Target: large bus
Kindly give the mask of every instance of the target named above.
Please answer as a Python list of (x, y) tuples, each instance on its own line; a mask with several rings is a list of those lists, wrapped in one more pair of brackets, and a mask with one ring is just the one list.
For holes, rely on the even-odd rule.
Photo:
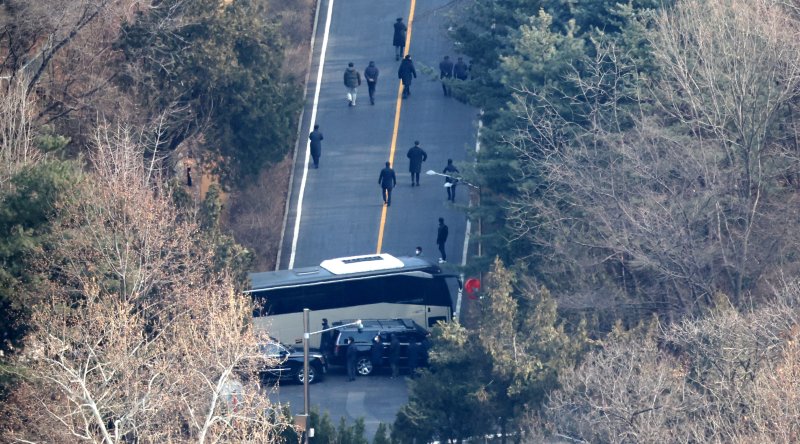
[[(395, 257), (386, 253), (324, 260), (319, 266), (250, 274), (250, 292), (254, 301), (254, 325), (256, 330), (265, 331), (282, 342), (291, 343), (302, 338), (303, 332), (302, 312), (304, 308), (310, 309), (310, 330), (315, 331), (321, 329), (322, 319), (327, 318), (331, 324), (337, 320), (366, 318), (375, 319), (410, 318), (429, 329), (439, 321), (450, 321), (462, 288), (458, 275), (443, 273), (438, 265), (419, 257)], [(315, 347), (319, 342), (319, 335), (313, 335), (309, 342)]]

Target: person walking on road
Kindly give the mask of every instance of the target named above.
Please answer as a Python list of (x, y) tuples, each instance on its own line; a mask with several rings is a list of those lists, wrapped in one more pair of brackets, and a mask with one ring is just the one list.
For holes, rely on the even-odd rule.
[(455, 78), (461, 80), (467, 80), (469, 73), (469, 68), (467, 64), (463, 61), (462, 57), (458, 57), (457, 61), (454, 66), (453, 73)]
[(347, 96), (350, 107), (356, 106), (357, 89), (361, 84), (361, 76), (359, 72), (354, 68), (354, 64), (350, 62), (347, 69), (345, 70), (343, 78), (344, 80), (344, 84), (347, 89)]
[(358, 351), (354, 342), (353, 337), (348, 337), (348, 347), (346, 353), (346, 360), (348, 379), (350, 381), (355, 381), (357, 359), (358, 357)]
[(448, 200), (454, 202), (455, 202), (456, 190), (458, 179), (454, 174), (459, 174), (459, 170), (453, 165), (452, 159), (448, 159), (446, 167), (441, 171), (446, 175), (445, 180), (445, 186), (447, 190)]
[(385, 164), (385, 168), (381, 170), (378, 182), (382, 189), (382, 197), (385, 205), (390, 207), (391, 203), (391, 194), (392, 190), (396, 184), (396, 176), (394, 171), (391, 167), (388, 161)]
[(438, 226), (436, 243), (437, 243), (441, 256), (438, 263), (442, 263), (446, 262), (446, 257), (445, 244), (448, 237), (448, 226), (444, 224), (444, 220), (441, 216), (438, 220), (439, 224)]
[(322, 133), (319, 130), (319, 125), (315, 124), (313, 131), (309, 134), (310, 146), (310, 153), (313, 160), (314, 169), (318, 169), (319, 165), (319, 160), (321, 156), (321, 143), (324, 138)]
[(378, 370), (382, 365), (383, 351), (383, 344), (381, 341), (380, 335), (376, 335), (373, 339), (371, 346), (370, 352), (371, 356), (371, 362), (373, 369), (373, 374), (376, 374)]
[(379, 69), (375, 65), (375, 61), (370, 61), (368, 66), (364, 72), (364, 76), (367, 82), (370, 101), (371, 105), (375, 105), (374, 97), (377, 81), (379, 74)]
[(406, 55), (399, 67), (398, 72), (398, 78), (401, 79), (404, 89), (403, 87), (402, 97), (406, 98), (411, 95), (410, 86), (412, 82), (412, 79), (417, 77), (417, 75), (413, 62), (410, 57), (410, 55)]
[(409, 170), (411, 177), (412, 186), (419, 186), (419, 179), (422, 163), (427, 160), (427, 153), (419, 146), (420, 142), (415, 140), (414, 146), (409, 149), (406, 156), (409, 158)]
[(396, 61), (399, 61), (403, 54), (406, 40), (407, 32), (407, 26), (403, 22), (403, 18), (397, 18), (394, 24), (393, 43), (395, 49)]
[(396, 378), (399, 374), (400, 343), (398, 338), (396, 334), (392, 334), (391, 337), (389, 349), (391, 370), (392, 370), (392, 378)]
[(442, 87), (444, 96), (451, 96), (451, 92), (450, 87), (448, 83), (453, 76), (454, 64), (449, 58), (449, 56), (444, 56), (443, 60), (439, 63), (440, 73), (440, 79), (442, 83)]

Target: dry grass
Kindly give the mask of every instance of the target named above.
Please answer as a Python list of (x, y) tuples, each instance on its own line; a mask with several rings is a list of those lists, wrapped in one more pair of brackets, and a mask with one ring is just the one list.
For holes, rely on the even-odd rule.
[(230, 196), (225, 223), (227, 227), (233, 234), (237, 242), (245, 246), (255, 253), (255, 262), (252, 269), (261, 271), (274, 269), (277, 251), (279, 245), (285, 205), (288, 192), (288, 183), (292, 166), (292, 155), (287, 155), (283, 160), (262, 170), (256, 183), (244, 189), (235, 190)]

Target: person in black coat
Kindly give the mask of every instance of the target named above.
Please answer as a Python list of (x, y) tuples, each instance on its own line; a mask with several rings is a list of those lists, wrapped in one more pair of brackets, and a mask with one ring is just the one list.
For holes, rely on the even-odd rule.
[(380, 335), (376, 335), (373, 339), (370, 350), (372, 367), (373, 367), (373, 375), (382, 366), (383, 350), (384, 349), (383, 344), (381, 340)]
[(309, 134), (310, 146), (310, 153), (313, 160), (314, 167), (315, 169), (319, 167), (319, 160), (321, 156), (321, 143), (324, 138), (322, 133), (319, 130), (319, 125), (314, 124), (314, 130)]
[(374, 96), (376, 88), (377, 81), (379, 74), (379, 69), (375, 65), (375, 61), (370, 61), (368, 67), (364, 71), (364, 76), (367, 82), (370, 101), (371, 105), (375, 105)]
[(409, 158), (409, 171), (411, 175), (412, 186), (419, 186), (419, 179), (422, 163), (427, 160), (427, 153), (419, 146), (420, 142), (415, 140), (414, 146), (409, 149), (406, 156)]
[(453, 72), (454, 66), (453, 62), (449, 58), (449, 56), (444, 56), (443, 60), (439, 63), (440, 73), (440, 80), (442, 81), (442, 85), (443, 91), (445, 96), (450, 96), (451, 94), (450, 88), (447, 82), (453, 77)]
[(438, 220), (439, 223), (437, 233), (437, 238), (436, 242), (438, 246), (441, 256), (439, 260), (439, 264), (440, 263), (446, 262), (446, 258), (445, 245), (449, 232), (448, 226), (444, 224), (444, 220), (441, 216)]
[(461, 80), (467, 80), (469, 75), (469, 68), (467, 64), (463, 60), (460, 56), (454, 66), (454, 78)]
[(357, 360), (358, 360), (358, 351), (353, 338), (349, 336), (348, 341), (348, 347), (346, 353), (346, 362), (348, 378), (349, 381), (353, 381), (355, 380)]
[(402, 57), (405, 45), (407, 33), (407, 26), (403, 22), (403, 18), (397, 18), (395, 24), (394, 22), (393, 44), (395, 48), (396, 60), (397, 62)]
[(389, 351), (390, 363), (392, 371), (392, 378), (399, 376), (400, 343), (399, 339), (396, 334), (392, 334), (390, 342)]
[(387, 161), (385, 164), (385, 168), (381, 170), (378, 182), (382, 189), (382, 197), (385, 205), (390, 206), (391, 204), (391, 194), (392, 190), (396, 184), (396, 176), (394, 170), (390, 166), (390, 162)]
[[(332, 345), (332, 335), (333, 331), (323, 331), (320, 336), (320, 351), (327, 357), (329, 353), (328, 352)], [(323, 318), (322, 322), (322, 326), (321, 330), (326, 330), (330, 328), (327, 318)]]
[(446, 175), (445, 182), (445, 186), (447, 190), (447, 195), (449, 201), (455, 202), (456, 190), (458, 179), (455, 175), (459, 174), (459, 170), (453, 165), (452, 159), (448, 159), (446, 167), (443, 169), (442, 173)]
[(406, 98), (411, 95), (410, 86), (412, 82), (412, 79), (417, 77), (417, 75), (413, 62), (410, 57), (410, 55), (406, 55), (399, 67), (398, 72), (398, 78), (401, 79), (403, 86), (404, 86), (402, 96)]

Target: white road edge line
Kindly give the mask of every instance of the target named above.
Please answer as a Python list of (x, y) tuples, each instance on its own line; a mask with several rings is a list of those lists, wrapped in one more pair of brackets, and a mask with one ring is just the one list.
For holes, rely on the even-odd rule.
[[(462, 252), (462, 257), (461, 266), (465, 267), (467, 262), (471, 228), (471, 222), (468, 218), (466, 225), (465, 236)], [(476, 137), (475, 151), (476, 153), (476, 163), (477, 161), (477, 155), (480, 151), (480, 135), (482, 128), (482, 118), (479, 118), (478, 123), (478, 127)], [(456, 305), (455, 314), (456, 320), (460, 316), (463, 290), (458, 292), (458, 295)], [(460, 276), (462, 283), (464, 282), (464, 275), (462, 272)], [(467, 206), (472, 207), (472, 198)]]
[(289, 211), (291, 206), (290, 197), (291, 196), (294, 182), (295, 170), (300, 142), (300, 135), (302, 131), (302, 125), (305, 114), (305, 104), (307, 97), (307, 89), (313, 64), (313, 58), (320, 11), (321, 0), (315, 1), (315, 10), (312, 31), (309, 48), (308, 65), (308, 69), (305, 76), (302, 98), (303, 105), (301, 108), (297, 124), (295, 143), (292, 158), (287, 197), (285, 205), (275, 266), (275, 270), (279, 270), (281, 263)]
[[(321, 51), (317, 76), (314, 98), (309, 126), (309, 132), (312, 130), (316, 119), (322, 79), (329, 34), (334, 0), (329, 0)], [(302, 207), (308, 172), (308, 166), (310, 154), (310, 141), (307, 141), (304, 159), (303, 172), (299, 193), (297, 207), (295, 222), (293, 233), (292, 246), (289, 262), (288, 269), (292, 269), (294, 266), (302, 212)]]

